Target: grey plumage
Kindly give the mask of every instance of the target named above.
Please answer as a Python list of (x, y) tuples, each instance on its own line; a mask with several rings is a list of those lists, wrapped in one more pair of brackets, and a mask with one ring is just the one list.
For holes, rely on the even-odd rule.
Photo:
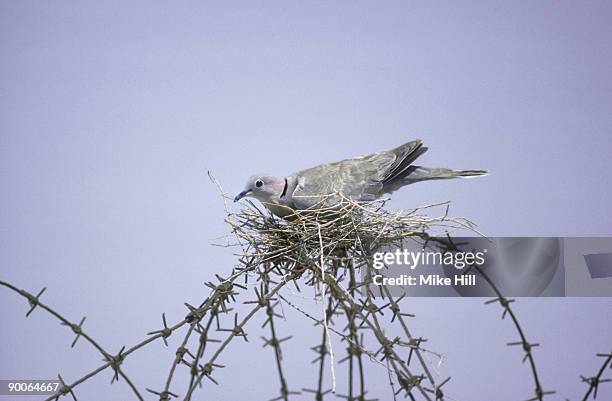
[(445, 179), (486, 175), (485, 170), (456, 170), (444, 168), (430, 168), (411, 164), (428, 149), (419, 140), (414, 140), (393, 149), (321, 165), (294, 173), (282, 180), (268, 175), (258, 175), (250, 177), (244, 190), (235, 199), (236, 201), (245, 196), (251, 196), (259, 200), (274, 213), (282, 217), (289, 215), (296, 209), (303, 210), (319, 204), (324, 197), (329, 205), (330, 195), (340, 193), (346, 197), (350, 197), (358, 201), (374, 200), (385, 194), (390, 193), (406, 185), (425, 180)]

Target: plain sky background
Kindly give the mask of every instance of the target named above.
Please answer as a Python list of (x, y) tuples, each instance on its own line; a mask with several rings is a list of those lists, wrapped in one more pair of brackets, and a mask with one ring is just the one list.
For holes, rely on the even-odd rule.
[[(429, 166), (490, 169), (488, 178), (417, 184), (395, 194), (389, 208), (406, 208), (451, 199), (451, 214), (469, 217), (488, 235), (545, 236), (612, 235), (610, 208), (612, 201), (612, 6), (606, 2), (396, 2), (66, 2), (2, 1), (0, 9), (0, 278), (32, 291), (48, 286), (44, 299), (75, 321), (87, 314), (86, 328), (110, 351), (136, 342), (158, 326), (162, 310), (174, 322), (185, 316), (183, 302), (197, 303), (209, 293), (203, 285), (215, 273), (226, 274), (236, 262), (230, 250), (210, 246), (212, 239), (227, 233), (221, 200), (205, 173), (210, 169), (230, 192), (238, 192), (251, 173), (268, 172), (282, 175), (323, 162), (389, 148), (420, 136), (431, 150), (419, 160)], [(447, 394), (458, 400), (522, 400), (532, 396), (532, 386), (518, 350), (503, 346), (517, 337), (509, 322), (499, 320), (500, 311), (475, 299), (410, 299), (405, 308), (416, 313), (414, 333), (430, 338), (428, 346), (447, 355), (441, 378), (452, 375)], [(610, 352), (612, 300), (600, 299), (520, 299), (515, 306), (529, 338), (543, 345), (535, 351), (544, 386), (559, 391), (558, 399), (577, 399), (584, 388), (577, 375), (594, 373), (599, 364), (595, 352)], [(70, 382), (100, 364), (100, 357), (83, 342), (70, 351), (71, 333), (39, 310), (24, 320), (27, 305), (14, 294), (0, 288), (0, 378), (53, 378), (59, 371)], [(279, 387), (270, 350), (260, 349), (258, 320), (249, 325), (253, 344), (236, 343), (221, 361), (229, 367), (218, 373), (219, 387), (207, 385), (196, 399), (237, 401), (274, 398)], [(297, 335), (284, 353), (291, 388), (312, 387), (317, 377), (309, 350), (321, 336), (300, 316), (289, 311), (280, 332)], [(174, 356), (159, 343), (124, 363), (139, 387), (160, 388)], [(118, 400), (129, 393), (123, 383), (108, 386), (112, 373), (106, 372), (76, 389), (82, 400)], [(370, 363), (367, 378), (371, 396), (390, 400), (385, 372)]]

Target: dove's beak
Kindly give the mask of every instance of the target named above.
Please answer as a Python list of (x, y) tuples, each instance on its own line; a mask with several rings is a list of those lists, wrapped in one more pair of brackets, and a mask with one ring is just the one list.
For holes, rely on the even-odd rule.
[(252, 190), (245, 190), (241, 192), (234, 198), (234, 202), (236, 202), (238, 201), (247, 195)]

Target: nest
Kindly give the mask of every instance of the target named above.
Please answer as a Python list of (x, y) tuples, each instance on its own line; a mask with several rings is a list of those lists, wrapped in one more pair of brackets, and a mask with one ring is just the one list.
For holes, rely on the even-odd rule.
[[(227, 211), (226, 221), (231, 227), (241, 251), (238, 255), (243, 266), (265, 266), (282, 275), (303, 271), (319, 271), (323, 268), (360, 268), (371, 262), (373, 254), (382, 248), (399, 247), (407, 240), (426, 241), (436, 236), (449, 234), (460, 229), (474, 231), (476, 226), (468, 220), (449, 216), (449, 201), (416, 208), (409, 211), (390, 212), (384, 208), (389, 199), (359, 202), (339, 194), (322, 196), (316, 205), (306, 210), (295, 211), (285, 219), (279, 218), (248, 200), (245, 207), (235, 212)], [(438, 212), (438, 216), (431, 216), (432, 211)], [(328, 202), (333, 196), (334, 202)]]

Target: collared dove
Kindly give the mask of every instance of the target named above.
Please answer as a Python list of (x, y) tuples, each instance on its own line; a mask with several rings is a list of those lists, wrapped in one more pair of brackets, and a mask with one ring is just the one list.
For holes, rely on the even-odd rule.
[(303, 210), (316, 207), (321, 204), (322, 199), (328, 200), (329, 195), (339, 194), (357, 201), (370, 201), (392, 192), (406, 185), (426, 180), (481, 176), (488, 173), (484, 170), (457, 170), (445, 168), (433, 168), (411, 165), (419, 156), (426, 152), (428, 148), (423, 146), (421, 140), (417, 139), (390, 150), (352, 158), (318, 166), (291, 174), (283, 179), (265, 174), (251, 176), (246, 183), (245, 189), (234, 198), (235, 203), (243, 197), (252, 197), (258, 200), (274, 214), (282, 218), (287, 218), (297, 210)]

